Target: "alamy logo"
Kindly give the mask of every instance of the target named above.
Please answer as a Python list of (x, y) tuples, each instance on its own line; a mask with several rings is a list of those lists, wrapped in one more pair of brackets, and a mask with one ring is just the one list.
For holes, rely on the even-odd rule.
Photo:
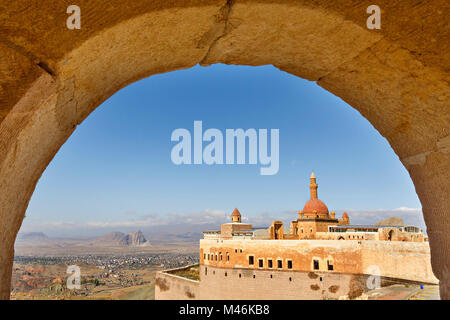
[[(229, 165), (236, 164), (246, 164), (246, 157), (248, 160), (248, 164), (257, 164), (259, 159), (259, 164), (264, 166), (260, 168), (260, 175), (273, 175), (277, 173), (279, 169), (279, 129), (270, 129), (270, 156), (268, 153), (268, 129), (248, 129), (245, 131), (242, 129), (226, 129), (225, 134), (225, 160), (224, 157), (224, 141), (222, 132), (214, 128), (210, 128), (203, 132), (202, 121), (194, 121), (193, 148), (193, 162), (192, 159), (192, 151), (191, 134), (189, 130), (182, 128), (176, 129), (172, 132), (171, 141), (179, 142), (172, 148), (171, 155), (171, 159), (173, 163), (177, 165), (186, 164), (225, 164)], [(204, 148), (203, 147), (203, 142), (209, 142)], [(248, 148), (248, 156), (246, 151)]]
[(366, 285), (368, 289), (372, 290), (381, 287), (381, 271), (378, 265), (370, 265), (366, 270), (366, 274), (370, 275), (367, 279), (366, 281)]
[(79, 6), (75, 5), (71, 5), (67, 7), (66, 13), (71, 15), (67, 18), (66, 23), (66, 25), (68, 29), (72, 30), (77, 29), (81, 29), (81, 10)]
[(72, 265), (68, 267), (66, 271), (67, 274), (71, 274), (67, 279), (66, 284), (67, 288), (71, 290), (76, 289), (80, 289), (81, 285), (81, 271), (78, 265)]

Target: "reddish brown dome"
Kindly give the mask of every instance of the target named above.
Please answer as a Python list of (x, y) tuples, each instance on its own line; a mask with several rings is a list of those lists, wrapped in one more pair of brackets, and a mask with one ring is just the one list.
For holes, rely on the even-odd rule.
[(343, 219), (348, 219), (349, 217), (347, 213), (345, 211), (342, 216)]
[(241, 216), (241, 215), (238, 209), (236, 207), (232, 213), (232, 216)]
[(304, 212), (302, 213), (313, 213), (315, 209), (316, 210), (318, 214), (328, 214), (329, 211), (328, 210), (327, 206), (320, 200), (316, 198), (314, 199), (310, 199), (305, 205), (302, 211)]

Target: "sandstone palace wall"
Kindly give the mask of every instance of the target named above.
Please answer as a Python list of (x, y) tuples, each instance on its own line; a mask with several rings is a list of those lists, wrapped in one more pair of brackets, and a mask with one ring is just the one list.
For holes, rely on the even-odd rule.
[(399, 283), (438, 283), (431, 270), (429, 245), (425, 242), (415, 242), (355, 240), (222, 240), (202, 239), (200, 243), (200, 268), (199, 273), (200, 281), (194, 281), (171, 274), (183, 268), (157, 273), (155, 292), (155, 299), (290, 299), (338, 299), (344, 296), (354, 298), (371, 289), (369, 285), (374, 275), (379, 275), (381, 286)]
[(321, 272), (278, 271), (245, 269), (229, 269), (206, 266), (201, 266), (200, 271), (200, 299), (250, 300), (256, 299), (261, 300), (266, 300), (277, 299), (284, 300), (307, 299), (337, 299), (341, 296), (348, 295), (359, 296), (364, 290), (365, 278), (349, 274), (329, 274)]
[[(380, 276), (429, 283), (438, 283), (432, 272), (430, 258), (430, 250), (427, 242), (413, 242), (357, 240), (200, 240), (200, 265), (205, 266), (230, 269), (244, 269), (278, 271), (324, 272), (328, 274), (373, 274), (377, 272)], [(200, 276), (200, 281), (203, 282), (203, 272)]]
[(200, 299), (337, 299), (343, 296), (353, 298), (370, 289), (367, 285), (368, 277), (379, 274), (382, 286), (400, 282), (415, 282), (438, 283), (431, 270), (429, 243), (419, 242), (410, 242), (334, 240), (200, 240)]

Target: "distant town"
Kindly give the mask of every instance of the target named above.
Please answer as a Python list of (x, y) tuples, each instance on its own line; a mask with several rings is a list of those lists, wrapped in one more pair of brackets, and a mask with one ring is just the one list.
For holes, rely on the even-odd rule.
[[(155, 271), (174, 268), (198, 263), (198, 254), (158, 253), (147, 253), (145, 254), (121, 254), (62, 256), (16, 256), (14, 260), (11, 294), (11, 299), (146, 299), (154, 299), (154, 291)], [(70, 290), (67, 286), (67, 278), (71, 275), (66, 272), (69, 265), (75, 265), (80, 267), (81, 275), (81, 286), (79, 290)]]
[(36, 264), (44, 266), (62, 264), (67, 265), (79, 265), (94, 266), (104, 270), (107, 273), (111, 274), (122, 269), (128, 269), (135, 270), (150, 266), (152, 267), (173, 268), (189, 264), (198, 263), (199, 259), (198, 254), (182, 254), (160, 253), (153, 254), (142, 254), (132, 255), (128, 254), (120, 255), (90, 255), (72, 256), (50, 257), (28, 256), (16, 256), (13, 261), (18, 264)]

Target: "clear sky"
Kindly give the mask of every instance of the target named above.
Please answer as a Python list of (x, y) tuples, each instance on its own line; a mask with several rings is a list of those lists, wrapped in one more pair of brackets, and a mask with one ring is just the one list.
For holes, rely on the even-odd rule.
[[(54, 235), (84, 233), (138, 228), (143, 226), (162, 225), (172, 222), (189, 224), (203, 222), (220, 223), (236, 206), (249, 222), (266, 223), (269, 218), (293, 219), (309, 198), (309, 176), (314, 169), (319, 187), (319, 198), (340, 216), (344, 210), (349, 211), (352, 223), (374, 222), (391, 215), (401, 216), (408, 222), (423, 226), (420, 203), (409, 175), (385, 139), (357, 111), (335, 96), (315, 84), (280, 71), (272, 66), (254, 67), (214, 65), (210, 67), (198, 67), (154, 76), (137, 82), (121, 90), (107, 100), (84, 121), (60, 150), (42, 176), (31, 199), (22, 231), (43, 231)], [(172, 131), (183, 127), (193, 132), (194, 120), (202, 120), (204, 129), (217, 128), (225, 134), (225, 129), (279, 129), (280, 163), (278, 174), (269, 176), (260, 175), (260, 165), (174, 165), (171, 160), (171, 150), (176, 143), (170, 140)]]

